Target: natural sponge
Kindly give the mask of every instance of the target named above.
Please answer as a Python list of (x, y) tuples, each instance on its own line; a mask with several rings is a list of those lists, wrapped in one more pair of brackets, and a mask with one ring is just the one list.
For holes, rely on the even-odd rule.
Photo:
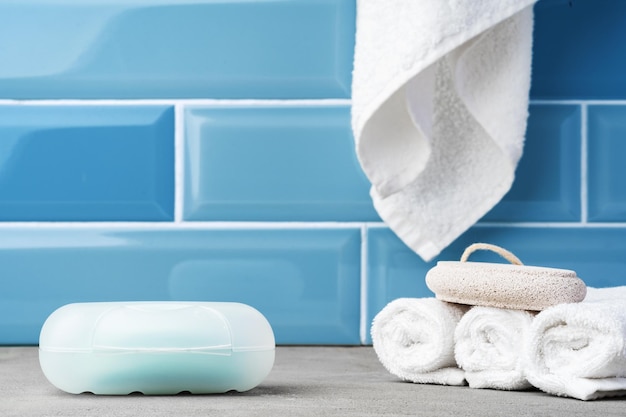
[[(426, 284), (440, 300), (455, 303), (521, 310), (540, 311), (555, 304), (581, 302), (586, 296), (586, 285), (573, 271), (569, 270), (522, 265), (521, 261), (510, 252), (498, 246), (482, 243), (476, 243), (468, 247), (463, 254), (460, 262), (450, 261), (441, 261), (426, 274)], [(508, 260), (512, 264), (505, 264), (467, 261), (469, 255), (477, 250), (492, 250)]]

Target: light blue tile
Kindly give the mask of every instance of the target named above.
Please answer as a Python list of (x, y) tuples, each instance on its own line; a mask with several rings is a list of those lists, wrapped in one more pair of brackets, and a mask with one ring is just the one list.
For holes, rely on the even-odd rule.
[(626, 221), (626, 185), (624, 173), (624, 157), (626, 153), (626, 106), (589, 106), (588, 111), (588, 214), (589, 221), (620, 222)]
[(517, 168), (515, 181), (510, 191), (504, 197), (482, 220), (488, 221), (511, 222), (524, 222), (547, 221), (551, 222), (570, 221), (579, 221), (581, 217), (581, 117), (579, 105), (531, 105), (527, 131), (523, 155)]
[[(368, 233), (367, 320), (368, 338), (366, 343), (371, 343), (369, 331), (372, 320), (385, 305), (394, 299), (404, 297), (432, 297), (433, 295), (425, 284), (425, 275), (439, 260), (450, 261), (459, 260), (465, 248), (474, 242), (487, 242), (506, 248), (518, 256), (524, 264), (574, 270), (587, 285), (593, 287), (605, 287), (626, 285), (626, 228), (589, 228), (495, 227), (479, 226), (471, 229), (446, 249), (433, 261), (426, 263), (401, 242), (395, 235), (386, 228), (370, 229)], [(471, 254), (470, 261), (489, 262), (507, 262), (495, 254), (485, 250)]]
[(164, 106), (0, 106), (0, 221), (52, 221), (169, 220), (173, 218), (174, 172), (174, 131), (173, 108)]
[(231, 1), (197, 0), (182, 2), (171, 0), (143, 0), (86, 2), (79, 0), (25, 0), (0, 3), (0, 97), (21, 99), (50, 98), (349, 98), (355, 27), (355, 0), (235, 0)]
[(367, 235), (367, 307), (366, 321), (367, 325), (366, 343), (371, 344), (370, 326), (375, 315), (388, 303), (394, 299), (408, 297), (415, 298), (432, 297), (433, 293), (428, 289), (424, 281), (425, 274), (435, 264), (434, 262), (426, 263), (418, 255), (411, 251), (389, 228), (369, 228)]
[(350, 124), (350, 107), (291, 107), (192, 107), (186, 111), (186, 158), (184, 214), (186, 220), (361, 221), (379, 220), (369, 196), (369, 184), (356, 159)]
[(0, 261), (3, 277), (0, 295), (0, 344), (32, 344), (37, 342), (40, 328), (47, 316), (56, 308), (70, 302), (148, 300), (236, 301), (251, 305), (265, 315), (274, 329), (277, 342), (284, 344), (359, 344), (360, 229), (273, 230), (183, 230), (161, 229), (138, 230), (113, 228), (63, 229), (5, 228), (0, 235)]
[(624, 17), (626, 13), (626, 2), (619, 0), (542, 0), (535, 5), (535, 16), (531, 97), (536, 98), (565, 99), (575, 98), (616, 99), (626, 97), (626, 44), (621, 41), (624, 36)]

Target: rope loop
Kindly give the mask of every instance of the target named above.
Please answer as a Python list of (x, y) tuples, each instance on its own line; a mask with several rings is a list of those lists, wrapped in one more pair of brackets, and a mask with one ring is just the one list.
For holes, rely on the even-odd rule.
[(506, 260), (512, 264), (517, 265), (523, 265), (519, 258), (509, 251), (505, 249), (495, 245), (486, 243), (474, 243), (466, 248), (461, 257), (460, 262), (467, 262), (470, 255), (474, 252), (478, 250), (488, 250), (496, 253)]

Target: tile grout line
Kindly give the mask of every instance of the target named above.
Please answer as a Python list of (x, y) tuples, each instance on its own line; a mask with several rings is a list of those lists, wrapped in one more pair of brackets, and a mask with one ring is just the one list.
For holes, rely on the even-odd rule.
[(471, 227), (486, 227), (484, 228), (497, 227), (524, 228), (544, 228), (548, 229), (571, 228), (573, 229), (588, 228), (626, 228), (626, 222), (602, 222), (582, 223), (580, 220), (575, 222), (521, 222), (517, 223), (495, 222), (489, 222), (477, 223)]
[(622, 100), (608, 99), (604, 100), (600, 99), (530, 99), (528, 104), (545, 105), (605, 105), (609, 106), (616, 105), (626, 105), (626, 100)]
[(580, 167), (581, 171), (580, 175), (581, 187), (581, 222), (584, 226), (588, 224), (588, 104), (581, 104), (581, 156)]
[(174, 223), (180, 223), (183, 221), (183, 205), (184, 167), (184, 105), (177, 103), (174, 107), (174, 191)]
[(23, 228), (59, 229), (63, 228), (70, 229), (110, 228), (127, 229), (196, 230), (302, 230), (331, 229), (360, 230), (364, 222), (326, 222), (322, 221), (300, 222), (254, 221), (182, 221), (178, 223), (171, 221), (49, 221), (26, 221), (4, 222), (0, 221), (0, 229)]
[[(166, 105), (173, 106), (177, 104), (194, 105), (244, 106), (254, 105), (263, 106), (350, 106), (352, 102), (351, 98), (323, 98), (265, 99), (231, 99), (209, 98), (150, 98), (144, 99), (129, 98), (125, 99), (27, 99), (23, 100), (9, 99), (0, 99), (0, 106), (40, 106), (53, 105), (62, 106), (83, 105), (87, 106), (144, 105)], [(626, 105), (626, 100), (615, 100), (609, 99), (605, 100), (593, 99), (588, 100), (580, 99), (530, 99), (528, 104), (544, 105)]]
[(368, 226), (365, 224), (361, 224), (361, 247), (360, 270), (360, 325), (359, 332), (361, 345), (366, 345), (367, 341), (367, 330), (368, 299), (368, 281), (367, 260), (368, 256), (367, 245), (367, 230)]
[(62, 99), (55, 100), (49, 99), (37, 100), (22, 100), (0, 99), (0, 106), (73, 106), (77, 105), (92, 106), (142, 106), (140, 105), (149, 106), (165, 105), (172, 106), (181, 105), (234, 106), (283, 106), (287, 107), (292, 106), (351, 106), (351, 99), (334, 99), (330, 98), (318, 99), (195, 99), (173, 98), (171, 99)]
[[(198, 221), (183, 221), (179, 222), (169, 221), (0, 221), (0, 229), (23, 228), (60, 229), (58, 228), (77, 229), (104, 228), (131, 229), (192, 230), (302, 230), (329, 229), (340, 229), (353, 230), (365, 227), (369, 229), (376, 228), (389, 228), (386, 224), (382, 223), (354, 221), (335, 222), (329, 221)], [(516, 223), (510, 222), (490, 222), (476, 223), (471, 227), (482, 228), (533, 228), (560, 229), (564, 228), (579, 229), (583, 228), (620, 229), (626, 228), (626, 222), (593, 222), (584, 224), (579, 221), (576, 222), (520, 222)]]
[[(0, 106), (40, 106), (53, 105), (62, 106), (83, 105), (87, 106), (144, 105), (166, 105), (173, 106), (177, 104), (194, 105), (244, 106), (256, 105), (261, 106), (349, 106), (353, 103), (351, 98), (318, 98), (270, 99), (231, 99), (209, 98), (147, 98), (143, 99), (131, 98), (123, 99), (26, 99), (22, 100), (10, 99), (0, 99)], [(626, 105), (626, 100), (606, 99), (608, 100), (596, 99), (530, 99), (528, 104), (542, 105)]]

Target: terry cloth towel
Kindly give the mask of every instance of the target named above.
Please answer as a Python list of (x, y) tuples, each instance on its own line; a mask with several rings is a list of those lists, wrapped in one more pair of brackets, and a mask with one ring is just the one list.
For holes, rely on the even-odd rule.
[(516, 167), (522, 153), (528, 110), (534, 0), (357, 0), (357, 25), (352, 88), (352, 125), (359, 162), (372, 185), (371, 194), (374, 205), (380, 216), (405, 243), (425, 260), (430, 260), (492, 208), (511, 187)]
[(524, 375), (522, 363), (522, 353), (534, 315), (526, 311), (501, 309), (489, 307), (474, 307), (465, 314), (458, 324), (455, 331), (455, 357), (458, 364), (465, 372), (465, 378), (471, 388), (483, 388), (507, 390), (523, 390), (531, 387)]
[(626, 395), (626, 287), (598, 289), (589, 288), (587, 297), (582, 303), (557, 305), (541, 312), (536, 316), (530, 330), (530, 335), (524, 358), (526, 375), (531, 384), (548, 393), (560, 396), (567, 396), (583, 400), (591, 400), (604, 397)]
[(401, 298), (388, 303), (374, 318), (371, 330), (374, 350), (383, 366), (392, 374), (406, 381), (425, 384), (460, 385), (465, 384), (463, 372), (457, 367), (454, 357), (454, 329), (467, 308), (461, 306), (440, 301), (433, 298)]

